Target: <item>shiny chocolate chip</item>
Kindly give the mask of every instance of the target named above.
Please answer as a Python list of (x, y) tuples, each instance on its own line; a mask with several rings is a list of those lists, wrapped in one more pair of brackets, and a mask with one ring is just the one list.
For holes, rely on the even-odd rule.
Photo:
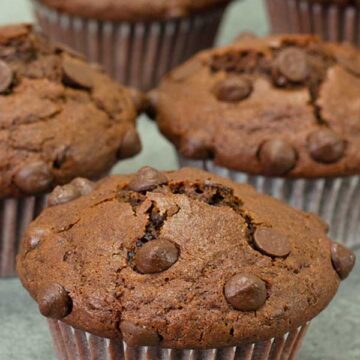
[(236, 309), (242, 311), (255, 311), (261, 308), (265, 304), (266, 300), (267, 292), (265, 282), (260, 279), (256, 276), (249, 274), (235, 274), (231, 279), (226, 282), (224, 290), (225, 296), (228, 303), (232, 305)]
[(331, 257), (333, 266), (335, 270), (338, 274), (341, 280), (345, 280), (349, 275), (355, 266), (356, 258), (355, 254), (350, 250), (340, 244), (334, 243), (331, 247)]
[(49, 318), (61, 320), (70, 314), (72, 310), (72, 301), (69, 295), (65, 289), (61, 285), (57, 284), (53, 284), (53, 285), (42, 290), (38, 295), (37, 300), (39, 304), (39, 309), (42, 315)]
[(198, 129), (200, 130), (194, 130), (188, 133), (182, 137), (179, 148), (180, 153), (184, 156), (188, 158), (195, 159), (210, 159), (213, 155), (213, 148), (211, 145), (211, 138), (208, 132), (204, 130)]
[(81, 194), (78, 188), (72, 184), (67, 184), (63, 186), (57, 186), (49, 196), (48, 199), (48, 205), (49, 207), (67, 203), (81, 196)]
[(234, 102), (238, 102), (247, 98), (251, 94), (252, 90), (252, 86), (251, 82), (247, 79), (243, 77), (237, 76), (231, 76), (217, 83), (214, 88), (213, 91), (214, 94), (219, 101), (232, 103)]
[(159, 344), (160, 340), (160, 336), (156, 331), (134, 323), (129, 321), (123, 321), (120, 325), (120, 330), (122, 334), (123, 339), (129, 347), (150, 346), (155, 346)]
[(281, 74), (285, 76), (289, 80), (293, 82), (300, 82), (306, 80), (309, 74), (309, 68), (306, 53), (302, 50), (298, 48), (293, 47), (289, 47), (279, 52), (276, 61), (276, 65)]
[(0, 61), (0, 94), (6, 91), (10, 86), (12, 82), (13, 78), (13, 72), (9, 65), (3, 61), (1, 59)]
[(94, 190), (95, 184), (94, 182), (85, 178), (79, 178), (81, 177), (74, 179), (71, 183), (72, 185), (76, 187), (82, 196), (88, 195), (89, 194)]
[(140, 169), (134, 176), (130, 182), (128, 188), (133, 191), (139, 192), (148, 191), (153, 189), (160, 185), (166, 184), (168, 181), (167, 177), (162, 173), (155, 169), (147, 166)]
[(323, 163), (334, 163), (340, 160), (344, 156), (345, 150), (345, 141), (336, 133), (330, 129), (324, 128), (311, 134), (308, 139), (308, 144), (309, 150), (311, 155), (314, 160)]
[(130, 128), (124, 135), (120, 148), (118, 149), (117, 156), (118, 159), (124, 159), (132, 157), (136, 155), (141, 151), (142, 147), (140, 138), (135, 128)]
[(172, 242), (165, 240), (154, 240), (147, 243), (137, 250), (135, 258), (136, 269), (140, 272), (144, 274), (148, 274), (159, 273), (164, 271), (168, 269), (176, 263), (178, 259), (179, 255), (179, 251), (177, 247)]
[(285, 257), (289, 255), (291, 251), (290, 243), (288, 238), (284, 235), (271, 228), (266, 228), (257, 228), (254, 234), (254, 240), (256, 248), (263, 253), (269, 256), (274, 257)]
[(288, 143), (285, 141), (276, 139), (265, 142), (261, 147), (259, 153), (259, 160), (266, 174), (274, 176), (280, 176), (285, 175), (291, 171), (296, 165), (298, 156), (296, 150)]
[(94, 69), (90, 65), (85, 62), (70, 56), (64, 56), (62, 68), (63, 68), (64, 81), (70, 85), (86, 89), (91, 89), (94, 84)]

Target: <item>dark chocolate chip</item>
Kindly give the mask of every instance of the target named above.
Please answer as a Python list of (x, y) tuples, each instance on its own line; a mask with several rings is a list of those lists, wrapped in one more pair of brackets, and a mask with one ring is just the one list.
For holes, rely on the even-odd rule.
[(64, 318), (70, 314), (72, 310), (72, 300), (67, 292), (60, 284), (55, 284), (43, 290), (37, 295), (37, 300), (39, 304), (39, 309), (42, 315), (46, 317), (60, 320)]
[(261, 147), (259, 153), (259, 159), (261, 163), (266, 174), (274, 176), (279, 176), (284, 175), (291, 171), (296, 165), (297, 159), (297, 153), (295, 149), (288, 143), (285, 141), (276, 139), (265, 142)]
[(166, 184), (168, 181), (167, 177), (162, 173), (155, 169), (150, 167), (143, 167), (136, 173), (128, 185), (129, 189), (138, 192), (148, 191), (153, 189), (160, 185)]
[(144, 274), (148, 274), (159, 273), (164, 271), (168, 269), (177, 262), (179, 255), (179, 251), (177, 247), (172, 242), (165, 240), (154, 240), (147, 243), (140, 248), (137, 252), (135, 258), (136, 269), (140, 272)]
[(122, 334), (123, 339), (129, 347), (150, 346), (154, 346), (158, 345), (160, 341), (160, 337), (158, 333), (153, 329), (149, 329), (143, 326), (134, 324), (133, 322), (127, 321), (123, 321), (120, 325), (120, 330)]
[(261, 227), (263, 228), (257, 228), (254, 234), (254, 241), (257, 248), (259, 250), (265, 254), (272, 257), (285, 257), (289, 255), (291, 251), (290, 243), (288, 238), (284, 235), (271, 228)]
[(1, 60), (0, 61), (0, 94), (6, 91), (10, 86), (12, 82), (13, 78), (13, 72), (11, 68), (10, 68), (8, 64)]
[(341, 139), (341, 137), (333, 131), (331, 129), (323, 128), (311, 134), (308, 139), (308, 145), (310, 153), (313, 159), (319, 162), (326, 163), (334, 163), (341, 159), (344, 155), (345, 151), (345, 141)]
[(72, 184), (67, 184), (63, 186), (57, 186), (49, 196), (48, 199), (48, 205), (49, 207), (53, 206), (67, 203), (81, 196), (81, 194), (78, 188)]
[(76, 187), (82, 196), (85, 196), (89, 194), (94, 190), (95, 184), (93, 181), (83, 178), (75, 178), (71, 183), (72, 185)]
[(132, 157), (136, 155), (141, 151), (142, 147), (140, 138), (135, 128), (130, 128), (124, 135), (122, 142), (117, 154), (117, 158), (120, 159), (124, 159)]
[(293, 47), (289, 47), (279, 52), (276, 61), (276, 65), (281, 74), (282, 74), (289, 80), (295, 82), (300, 82), (306, 80), (309, 74), (309, 68), (306, 54), (303, 50)]
[(176, 81), (179, 82), (183, 81), (202, 69), (203, 65), (200, 61), (196, 59), (192, 59), (174, 70), (170, 73), (171, 78)]
[(331, 247), (331, 253), (332, 263), (335, 270), (338, 274), (341, 280), (345, 280), (349, 275), (355, 266), (356, 258), (355, 254), (352, 251), (341, 245), (334, 242)]
[(64, 80), (65, 82), (71, 85), (87, 89), (91, 89), (94, 84), (94, 68), (85, 62), (75, 58), (68, 56), (64, 56), (63, 63), (62, 68), (63, 66)]
[(29, 194), (42, 192), (47, 191), (50, 187), (53, 180), (53, 176), (48, 167), (46, 163), (42, 161), (38, 161), (31, 163), (24, 166), (18, 171), (14, 178), (15, 184), (25, 193)]
[(179, 148), (180, 153), (184, 156), (188, 158), (195, 159), (208, 159), (213, 157), (213, 149), (211, 145), (211, 139), (209, 136), (209, 132), (202, 130), (193, 130), (182, 137)]
[(219, 101), (228, 102), (238, 102), (247, 98), (251, 94), (252, 90), (252, 86), (251, 82), (247, 79), (239, 76), (231, 76), (217, 83), (214, 88), (213, 92)]
[(267, 292), (265, 282), (253, 275), (249, 274), (237, 274), (232, 277), (225, 285), (224, 291), (227, 301), (236, 309), (242, 311), (255, 311), (259, 309), (263, 306), (266, 301)]

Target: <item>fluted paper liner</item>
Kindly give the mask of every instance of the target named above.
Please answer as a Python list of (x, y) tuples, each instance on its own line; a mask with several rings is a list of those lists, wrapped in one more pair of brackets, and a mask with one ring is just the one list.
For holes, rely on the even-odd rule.
[(188, 166), (200, 168), (231, 179), (236, 182), (241, 183), (247, 183), (255, 187), (258, 191), (272, 196), (286, 202), (290, 205), (301, 210), (317, 214), (322, 218), (330, 225), (330, 237), (334, 240), (353, 248), (360, 246), (360, 176), (338, 177), (330, 178), (308, 179), (291, 179), (268, 177), (252, 175), (237, 171), (230, 170), (216, 165), (211, 160), (199, 161), (195, 161), (183, 158), (179, 154), (179, 162), (180, 166)]
[(46, 205), (47, 195), (41, 195), (39, 196), (33, 196), (22, 198), (7, 198), (0, 200), (0, 277), (8, 277), (15, 276), (16, 272), (15, 265), (16, 261), (16, 257), (22, 236), (31, 221), (37, 217)]
[(60, 360), (174, 360), (294, 360), (307, 330), (308, 324), (288, 333), (281, 337), (273, 338), (265, 341), (261, 341), (223, 349), (193, 350), (181, 350), (163, 349), (159, 347), (145, 347), (131, 348), (127, 346), (125, 342), (117, 339), (107, 339), (98, 337), (72, 327), (60, 321), (54, 320), (48, 320), (50, 331), (52, 336), (57, 358)]
[(226, 6), (222, 6), (202, 12), (198, 15), (160, 21), (140, 22), (125, 22), (101, 21), (73, 16), (54, 10), (42, 4), (37, 0), (33, 0), (35, 14), (39, 24), (45, 33), (53, 39), (64, 43), (82, 53), (92, 62), (101, 63), (110, 75), (122, 84), (132, 86), (144, 90), (148, 90), (154, 87), (164, 75), (173, 68), (189, 59), (192, 55), (201, 50), (210, 48), (213, 44)]
[(322, 4), (306, 0), (264, 0), (267, 6), (269, 19), (273, 33), (312, 33), (320, 36), (325, 40), (339, 42), (349, 42), (360, 47), (360, 8), (354, 5), (341, 6), (334, 4)]

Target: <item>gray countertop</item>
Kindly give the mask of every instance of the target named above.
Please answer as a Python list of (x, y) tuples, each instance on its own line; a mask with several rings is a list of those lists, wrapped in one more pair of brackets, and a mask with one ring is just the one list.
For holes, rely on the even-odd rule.
[[(312, 324), (298, 360), (360, 360), (360, 262), (349, 280), (343, 283), (337, 296), (328, 309), (315, 319)], [(36, 305), (22, 288), (17, 278), (10, 280), (0, 280), (0, 360), (49, 360), (54, 359), (46, 322), (38, 313)], [(115, 172), (129, 172), (137, 170), (140, 166), (151, 165), (160, 169), (171, 169), (176, 167), (175, 154), (170, 144), (159, 135), (154, 124), (143, 116), (139, 120), (139, 126), (144, 145), (144, 152), (134, 159), (123, 162), (116, 167)], [(264, 35), (267, 30), (266, 20), (261, 0), (245, 0), (236, 4), (230, 9), (222, 30), (219, 42), (224, 43), (228, 42), (239, 32), (245, 30), (251, 30)], [(28, 0), (0, 0), (0, 23), (27, 21), (32, 19)]]

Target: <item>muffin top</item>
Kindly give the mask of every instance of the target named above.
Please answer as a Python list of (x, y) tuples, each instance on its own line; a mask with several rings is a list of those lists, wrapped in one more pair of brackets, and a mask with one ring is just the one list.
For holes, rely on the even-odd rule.
[(0, 27), (0, 197), (28, 195), (45, 192), (55, 185), (65, 183), (78, 176), (89, 177), (98, 177), (109, 170), (118, 159), (131, 156), (140, 151), (141, 145), (135, 127), (136, 110), (130, 92), (114, 83), (96, 66), (88, 64), (76, 54), (67, 50), (61, 46), (49, 43), (45, 38), (26, 25)]
[[(123, 338), (130, 346), (160, 345), (165, 348), (205, 348), (222, 347), (279, 336), (304, 324), (324, 309), (335, 294), (341, 279), (345, 279), (354, 265), (355, 257), (350, 251), (330, 240), (326, 234), (326, 225), (314, 215), (299, 212), (276, 200), (258, 193), (249, 185), (239, 185), (217, 176), (198, 170), (187, 168), (175, 172), (161, 173), (147, 166), (132, 176), (113, 176), (94, 184), (78, 179), (72, 184), (57, 188), (48, 200), (50, 205), (30, 227), (23, 241), (17, 264), (19, 275), (23, 284), (38, 303), (42, 314), (65, 322), (99, 336)], [(86, 196), (71, 196), (78, 187), (88, 189)]]
[(186, 16), (212, 8), (229, 3), (232, 0), (140, 0), (75, 0), (38, 0), (48, 6), (72, 15), (97, 19), (101, 20), (132, 21), (150, 20), (172, 18)]
[(152, 110), (157, 114), (159, 126), (164, 135), (173, 141), (183, 156), (194, 159), (213, 159), (217, 165), (253, 174), (288, 177), (327, 177), (360, 174), (360, 52), (349, 46), (322, 42), (316, 37), (308, 35), (283, 35), (264, 38), (245, 38), (226, 47), (202, 52), (169, 74), (156, 91), (151, 94)]

